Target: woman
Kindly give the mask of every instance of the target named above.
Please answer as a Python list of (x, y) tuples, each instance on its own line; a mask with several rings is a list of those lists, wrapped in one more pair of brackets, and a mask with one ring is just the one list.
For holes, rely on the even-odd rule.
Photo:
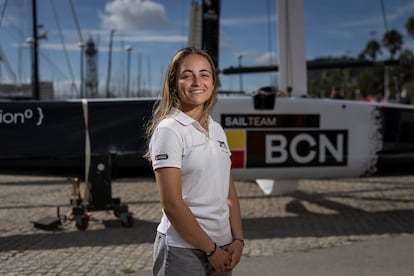
[(214, 273), (221, 275), (229, 275), (240, 259), (244, 244), (239, 202), (230, 171), (231, 167), (230, 154), (225, 134), (221, 126), (212, 119), (210, 115), (217, 98), (218, 88), (215, 68), (211, 57), (203, 51), (192, 48), (183, 48), (174, 55), (167, 69), (161, 97), (155, 105), (152, 118), (147, 129), (147, 134), (150, 139), (148, 157), (151, 161), (163, 211), (163, 215), (157, 230), (157, 235), (154, 244), (154, 258), (153, 271), (154, 275), (210, 275)]

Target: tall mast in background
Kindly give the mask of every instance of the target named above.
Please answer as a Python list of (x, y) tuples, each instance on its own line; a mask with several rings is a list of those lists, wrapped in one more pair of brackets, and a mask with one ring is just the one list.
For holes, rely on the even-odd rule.
[(278, 17), (278, 21), (279, 69), (279, 90), (287, 92), (289, 96), (300, 96), (307, 95), (307, 78), (305, 52), (304, 16), (304, 4), (303, 0), (278, 0), (277, 13)]
[(38, 37), (37, 30), (38, 26), (37, 21), (37, 4), (36, 0), (32, 0), (32, 5), (33, 35), (32, 56), (32, 95), (33, 99), (38, 100), (40, 99), (39, 82), (38, 61)]
[(201, 49), (202, 45), (201, 40), (202, 27), (201, 14), (201, 8), (200, 4), (195, 1), (194, 0), (191, 4), (190, 20), (188, 38), (188, 46), (190, 47), (194, 47), (198, 49)]
[(220, 0), (202, 0), (202, 6), (194, 0), (191, 7), (190, 21), (188, 39), (188, 46), (194, 47), (200, 49), (206, 50), (212, 58), (214, 62), (216, 67), (218, 68), (219, 45), (219, 28), (220, 6)]
[(220, 0), (203, 0), (202, 9), (202, 48), (207, 51), (212, 58), (215, 64), (217, 69), (219, 65), (219, 29), (220, 7)]

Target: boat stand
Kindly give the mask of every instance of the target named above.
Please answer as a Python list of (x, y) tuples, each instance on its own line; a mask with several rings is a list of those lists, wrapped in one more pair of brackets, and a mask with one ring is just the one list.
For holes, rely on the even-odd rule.
[(86, 230), (89, 224), (89, 219), (91, 212), (98, 211), (113, 211), (113, 214), (120, 219), (122, 226), (127, 227), (131, 227), (134, 221), (131, 213), (128, 209), (128, 205), (121, 203), (120, 198), (112, 198), (111, 175), (112, 168), (111, 165), (111, 159), (110, 155), (94, 155), (91, 159), (90, 174), (89, 181), (86, 183), (84, 199), (81, 198), (79, 186), (80, 182), (79, 178), (75, 177), (72, 180), (72, 197), (70, 201), (72, 208), (71, 216), (73, 219), (78, 230)]

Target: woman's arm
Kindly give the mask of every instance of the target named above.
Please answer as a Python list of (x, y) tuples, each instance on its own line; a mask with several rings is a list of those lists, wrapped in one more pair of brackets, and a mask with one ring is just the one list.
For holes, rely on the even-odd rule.
[(231, 271), (237, 264), (240, 260), (244, 245), (244, 237), (241, 216), (240, 205), (232, 176), (230, 176), (229, 194), (228, 196), (227, 203), (229, 207), (230, 215), (230, 223), (232, 231), (233, 238), (233, 242), (230, 246), (228, 250), (232, 258), (232, 264), (226, 268)]
[[(207, 253), (211, 252), (215, 248), (215, 244), (200, 226), (191, 211), (182, 199), (181, 176), (181, 171), (177, 168), (168, 167), (155, 170), (155, 177), (160, 198), (161, 204), (163, 206), (164, 212), (175, 229), (180, 236), (195, 247)], [(210, 262), (217, 272), (221, 272), (224, 271), (224, 266), (230, 264), (230, 255), (218, 247), (212, 256), (208, 258)]]

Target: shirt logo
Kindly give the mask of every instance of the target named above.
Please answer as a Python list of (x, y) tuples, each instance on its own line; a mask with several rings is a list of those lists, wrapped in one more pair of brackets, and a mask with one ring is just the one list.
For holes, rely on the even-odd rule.
[(217, 140), (218, 143), (220, 147), (226, 149), (226, 145), (225, 142), (221, 141), (219, 141)]
[(155, 161), (164, 160), (168, 159), (168, 155), (166, 154), (160, 154), (155, 156)]

